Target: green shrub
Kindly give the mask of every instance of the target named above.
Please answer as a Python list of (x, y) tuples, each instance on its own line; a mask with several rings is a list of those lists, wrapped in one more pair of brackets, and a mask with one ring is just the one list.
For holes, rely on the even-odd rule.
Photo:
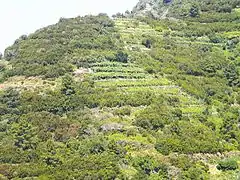
[(140, 174), (149, 176), (153, 174), (158, 174), (160, 178), (161, 176), (163, 179), (166, 178), (168, 176), (167, 167), (165, 164), (161, 164), (155, 160), (151, 157), (147, 156), (148, 157), (139, 157), (135, 158), (133, 162), (133, 166), (138, 170)]
[(149, 39), (144, 40), (142, 41), (142, 45), (143, 45), (147, 48), (151, 48), (152, 46), (152, 41)]
[(119, 108), (114, 111), (114, 114), (120, 116), (126, 116), (124, 115), (129, 116), (131, 113), (131, 106), (127, 106)]
[(209, 176), (205, 168), (205, 167), (197, 165), (195, 166), (194, 166), (190, 168), (186, 171), (185, 170), (181, 176), (181, 179), (184, 180), (208, 180), (209, 178)]
[(116, 55), (116, 60), (117, 62), (126, 63), (128, 62), (128, 54), (121, 51), (119, 51)]
[(205, 153), (210, 152), (214, 153), (221, 151), (225, 150), (224, 149), (219, 142), (217, 134), (209, 128), (199, 123), (192, 123), (183, 121), (179, 121), (179, 122), (172, 123), (168, 126), (166, 126), (163, 130), (164, 133), (157, 138), (157, 142), (155, 146), (156, 149), (163, 154), (168, 155), (168, 154), (173, 152), (186, 153)]
[(238, 163), (234, 160), (229, 159), (227, 160), (226, 160), (219, 162), (218, 166), (217, 164), (217, 169), (220, 170), (225, 171), (230, 170), (234, 170), (238, 169)]
[(135, 125), (141, 127), (145, 129), (156, 130), (158, 130), (171, 122), (172, 116), (170, 109), (166, 106), (151, 106), (141, 111), (136, 117)]

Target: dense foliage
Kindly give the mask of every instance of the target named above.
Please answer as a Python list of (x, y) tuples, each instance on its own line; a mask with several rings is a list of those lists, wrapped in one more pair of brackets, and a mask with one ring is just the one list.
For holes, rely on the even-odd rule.
[(236, 170), (238, 167), (238, 165), (236, 161), (234, 160), (224, 160), (226, 161), (222, 161), (218, 164), (217, 168), (220, 170), (226, 171), (227, 170)]
[(230, 13), (232, 12), (234, 8), (238, 7), (240, 5), (240, 1), (238, 0), (210, 0), (212, 1), (206, 0), (200, 0), (202, 1), (196, 0), (170, 0), (166, 1), (164, 0), (159, 2), (159, 6), (162, 7), (168, 7), (170, 11), (170, 16), (181, 17), (181, 16), (184, 17), (188, 16), (192, 17), (196, 17), (200, 15), (200, 13), (211, 12), (226, 13)]
[[(223, 1), (198, 1), (188, 9), (192, 16), (178, 20), (155, 20), (147, 18), (135, 19), (110, 19), (105, 14), (67, 19), (61, 18), (57, 24), (41, 29), (28, 36), (22, 36), (10, 47), (6, 49), (4, 57), (0, 62), (0, 123), (0, 179), (149, 179), (216, 179), (220, 176), (224, 179), (234, 179), (239, 171), (240, 131), (240, 56), (239, 9), (234, 9), (238, 4), (237, 0), (222, 5)], [(182, 5), (188, 7), (190, 2), (185, 0)]]
[[(103, 14), (96, 17), (89, 16), (70, 19), (61, 18), (57, 24), (39, 30), (33, 34), (28, 36), (23, 36), (16, 40), (14, 45), (6, 49), (5, 54), (5, 59), (12, 62), (14, 68), (7, 73), (7, 76), (19, 75), (32, 76), (43, 76), (47, 78), (54, 78), (63, 75), (67, 72), (73, 71), (73, 64), (78, 62), (81, 55), (79, 52), (86, 49), (90, 50), (95, 49), (107, 50), (116, 48), (115, 47), (116, 40), (113, 40), (114, 26), (114, 22), (105, 15)], [(72, 60), (68, 58), (72, 56)], [(28, 51), (24, 50), (28, 49)]]

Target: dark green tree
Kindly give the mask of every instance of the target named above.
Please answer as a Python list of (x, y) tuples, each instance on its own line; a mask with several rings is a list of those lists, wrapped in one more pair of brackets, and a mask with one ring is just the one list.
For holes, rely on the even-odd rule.
[(36, 148), (37, 142), (36, 132), (36, 128), (34, 128), (31, 124), (26, 121), (21, 121), (18, 123), (13, 123), (11, 127), (10, 132), (13, 137), (15, 142), (15, 146), (23, 150), (34, 149)]
[(232, 160), (228, 159), (230, 160), (225, 160), (220, 162), (217, 166), (217, 169), (220, 170), (226, 171), (229, 170), (236, 170), (238, 167), (238, 163), (234, 160)]
[(225, 76), (226, 77), (228, 81), (228, 85), (231, 86), (233, 86), (240, 87), (240, 75), (234, 64), (229, 64), (229, 66), (225, 68), (224, 72)]
[(121, 51), (119, 51), (116, 55), (116, 60), (117, 62), (126, 63), (128, 62), (128, 54)]
[(62, 79), (62, 87), (61, 89), (62, 93), (66, 95), (67, 96), (71, 96), (69, 95), (75, 94), (74, 80), (73, 79), (70, 75), (66, 74), (68, 75), (65, 75)]
[(198, 5), (195, 4), (193, 5), (192, 6), (190, 9), (189, 15), (192, 17), (198, 17), (200, 15), (200, 11)]

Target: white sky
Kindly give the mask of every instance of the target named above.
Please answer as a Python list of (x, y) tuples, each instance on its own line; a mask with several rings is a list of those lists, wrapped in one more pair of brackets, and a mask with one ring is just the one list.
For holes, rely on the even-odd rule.
[(93, 14), (97, 14), (102, 12), (107, 13), (111, 15), (118, 12), (125, 12), (125, 10), (131, 10), (133, 6), (135, 6), (138, 0), (0, 0), (0, 24), (1, 22), (0, 31), (0, 52), (3, 53), (5, 48), (13, 44), (14, 40), (24, 34), (32, 33), (38, 29), (46, 26), (52, 24), (57, 23), (60, 17), (75, 17), (80, 15)]

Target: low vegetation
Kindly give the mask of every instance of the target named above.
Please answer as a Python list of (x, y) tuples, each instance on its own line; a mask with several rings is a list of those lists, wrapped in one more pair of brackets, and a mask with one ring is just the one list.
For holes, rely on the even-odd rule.
[[(30, 35), (21, 37), (5, 51), (4, 60), (0, 60), (0, 179), (192, 179), (236, 179), (239, 168), (239, 159), (235, 160), (233, 156), (239, 155), (240, 145), (239, 113), (240, 101), (240, 55), (239, 22), (240, 15), (233, 1), (220, 8), (220, 2), (205, 5), (199, 3), (191, 8), (191, 17), (183, 17), (179, 20), (155, 20), (148, 18), (135, 18), (111, 19), (104, 14), (68, 19), (61, 18), (57, 24), (41, 29)], [(199, 5), (203, 13), (198, 16)]]

